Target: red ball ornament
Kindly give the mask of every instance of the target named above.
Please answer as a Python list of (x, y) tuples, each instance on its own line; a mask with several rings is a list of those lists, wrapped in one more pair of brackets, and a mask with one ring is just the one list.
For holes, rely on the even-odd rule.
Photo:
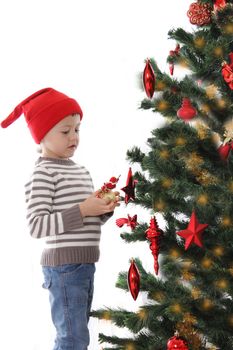
[(134, 300), (136, 300), (140, 289), (140, 275), (136, 264), (132, 258), (131, 263), (128, 273), (128, 286), (132, 296)]
[(155, 87), (155, 77), (154, 72), (153, 70), (150, 62), (148, 58), (146, 64), (146, 65), (144, 69), (143, 76), (143, 80), (144, 88), (146, 93), (149, 98), (152, 98), (154, 93)]
[(189, 350), (188, 345), (185, 339), (179, 336), (175, 336), (177, 335), (174, 336), (168, 340), (167, 346), (167, 350)]
[(214, 11), (216, 11), (220, 10), (226, 6), (226, 0), (215, 0), (214, 3)]
[(197, 115), (197, 111), (196, 110), (192, 105), (189, 99), (190, 98), (183, 98), (182, 102), (182, 106), (181, 107), (177, 112), (177, 116), (184, 120), (184, 121), (188, 121), (195, 117)]
[(189, 16), (190, 23), (196, 25), (201, 26), (209, 24), (211, 21), (211, 13), (212, 9), (210, 4), (208, 3), (200, 3), (199, 1), (195, 3), (193, 3), (191, 4), (187, 13), (188, 18)]

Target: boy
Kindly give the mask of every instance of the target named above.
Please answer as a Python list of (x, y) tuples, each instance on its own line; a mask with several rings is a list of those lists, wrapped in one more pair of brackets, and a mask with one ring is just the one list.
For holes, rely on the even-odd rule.
[(20, 103), (8, 117), (1, 123), (1, 127), (7, 127), (24, 113), (30, 132), (36, 143), (41, 145), (42, 155), (38, 160), (30, 180), (26, 185), (27, 217), (31, 235), (35, 238), (46, 238), (46, 247), (42, 254), (41, 261), (44, 277), (43, 287), (49, 290), (49, 295), (52, 319), (57, 333), (53, 350), (87, 350), (89, 342), (88, 320), (93, 294), (93, 284), (95, 268), (95, 263), (99, 258), (100, 227), (112, 214), (118, 203), (118, 196), (116, 202), (107, 202), (103, 199), (97, 198), (93, 190), (93, 185), (89, 172), (82, 166), (76, 164), (70, 159), (74, 154), (79, 142), (79, 129), (83, 114), (81, 108), (77, 102), (64, 94), (51, 88), (46, 88), (36, 92)]

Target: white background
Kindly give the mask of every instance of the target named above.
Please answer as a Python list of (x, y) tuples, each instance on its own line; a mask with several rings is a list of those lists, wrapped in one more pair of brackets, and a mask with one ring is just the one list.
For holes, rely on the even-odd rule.
[[(50, 86), (75, 98), (80, 104), (84, 112), (84, 116), (81, 128), (81, 142), (74, 160), (86, 166), (90, 171), (97, 189), (112, 176), (121, 176), (118, 188), (125, 186), (129, 164), (126, 160), (126, 150), (135, 145), (147, 150), (146, 142), (151, 130), (163, 123), (162, 116), (138, 109), (141, 100), (145, 97), (145, 93), (139, 88), (139, 74), (143, 71), (146, 57), (155, 57), (161, 70), (169, 72), (166, 61), (169, 51), (175, 48), (176, 42), (167, 39), (168, 30), (180, 26), (192, 31), (186, 12), (191, 2), (187, 0), (173, 1), (145, 0), (141, 1), (119, 0), (115, 1), (107, 0), (9, 0), (0, 3), (0, 53), (0, 110), (1, 120), (5, 118), (20, 101), (35, 91)], [(25, 217), (24, 184), (28, 179), (38, 154), (23, 117), (6, 129), (0, 129), (1, 171), (0, 175), (1, 217), (0, 269), (1, 277), (0, 320), (1, 327), (0, 348), (6, 350), (20, 349), (29, 350), (52, 350), (54, 331), (51, 323), (47, 292), (41, 288), (42, 278), (39, 262), (42, 242), (31, 238), (28, 232)], [(151, 213), (140, 212), (131, 205), (126, 206), (122, 204), (116, 211), (114, 217), (104, 226), (101, 244), (101, 258), (97, 266), (93, 307), (98, 308), (103, 306), (124, 307), (134, 310), (146, 300), (141, 293), (135, 303), (131, 295), (115, 288), (115, 283), (119, 272), (128, 270), (130, 257), (140, 256), (147, 269), (153, 272), (153, 259), (147, 243), (125, 244), (120, 237), (121, 230), (115, 224), (116, 218), (138, 213), (139, 222), (149, 220)], [(92, 319), (90, 323), (91, 337), (90, 350), (99, 350), (98, 332), (123, 336), (128, 336), (126, 329), (119, 331), (107, 321), (101, 321)]]

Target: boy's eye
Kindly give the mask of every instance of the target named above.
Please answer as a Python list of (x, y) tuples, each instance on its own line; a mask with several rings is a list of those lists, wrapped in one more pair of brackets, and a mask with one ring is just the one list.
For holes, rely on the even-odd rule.
[(80, 130), (79, 129), (75, 129), (75, 132), (78, 133), (79, 133)]
[(67, 133), (68, 135), (69, 131), (62, 131), (62, 133), (66, 135)]

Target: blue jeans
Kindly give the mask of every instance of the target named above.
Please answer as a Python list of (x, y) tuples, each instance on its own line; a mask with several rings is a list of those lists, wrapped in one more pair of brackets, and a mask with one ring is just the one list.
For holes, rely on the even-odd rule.
[(95, 264), (68, 264), (54, 267), (43, 266), (44, 282), (43, 287), (49, 290), (49, 297), (51, 308), (51, 314), (54, 325), (56, 329), (56, 335), (55, 344), (53, 350), (87, 350), (90, 341), (88, 326), (89, 315), (93, 296), (93, 287), (95, 268)]

